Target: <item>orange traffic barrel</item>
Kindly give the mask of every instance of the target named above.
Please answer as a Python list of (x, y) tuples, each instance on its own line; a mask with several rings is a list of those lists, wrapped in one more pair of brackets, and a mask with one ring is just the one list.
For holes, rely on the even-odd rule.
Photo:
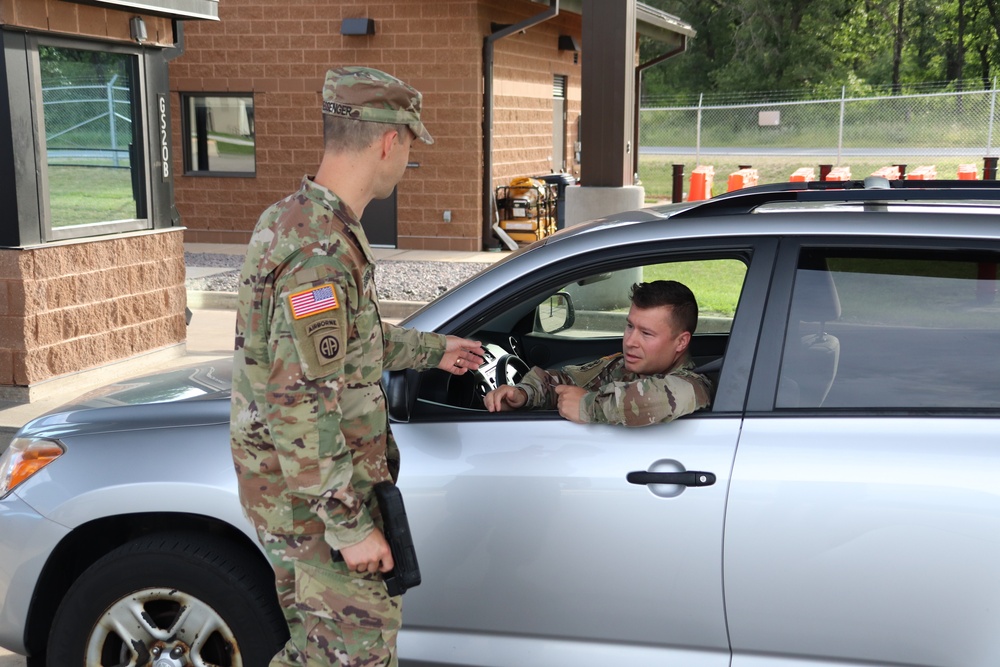
[(743, 168), (731, 173), (728, 180), (727, 188), (727, 192), (757, 185), (759, 178), (759, 173), (757, 169), (749, 168)]
[(790, 178), (790, 182), (810, 182), (815, 180), (815, 170), (810, 167), (802, 167), (793, 172)]
[(900, 180), (901, 176), (899, 166), (884, 166), (871, 173), (872, 176), (882, 177), (891, 180)]
[(709, 199), (712, 195), (712, 191), (714, 176), (714, 167), (700, 165), (692, 171), (688, 201), (696, 201)]
[(745, 167), (735, 171), (729, 175), (729, 182), (727, 186), (726, 192), (730, 192), (757, 185), (757, 181), (760, 180), (760, 172), (750, 167)]
[(833, 167), (826, 176), (826, 181), (846, 181), (851, 180), (851, 172), (849, 167)]
[(959, 164), (957, 172), (957, 178), (960, 180), (978, 180), (978, 170), (975, 164)]
[(906, 174), (906, 180), (937, 180), (937, 175), (936, 166), (932, 165), (923, 165), (925, 166), (920, 166)]

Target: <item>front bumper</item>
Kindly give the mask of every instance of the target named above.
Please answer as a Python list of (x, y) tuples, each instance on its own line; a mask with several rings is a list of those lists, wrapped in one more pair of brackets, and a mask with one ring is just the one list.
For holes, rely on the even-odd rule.
[(0, 501), (0, 647), (21, 654), (26, 654), (25, 630), (30, 607), (40, 574), (49, 556), (70, 530), (44, 518), (18, 497), (15, 492)]

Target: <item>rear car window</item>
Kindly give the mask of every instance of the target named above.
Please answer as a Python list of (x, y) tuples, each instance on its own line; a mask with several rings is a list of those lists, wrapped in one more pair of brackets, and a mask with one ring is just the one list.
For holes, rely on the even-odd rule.
[(802, 252), (796, 274), (776, 402), (777, 408), (1000, 408), (1000, 308), (997, 301), (997, 253), (949, 250), (859, 250), (853, 251), (808, 249)]

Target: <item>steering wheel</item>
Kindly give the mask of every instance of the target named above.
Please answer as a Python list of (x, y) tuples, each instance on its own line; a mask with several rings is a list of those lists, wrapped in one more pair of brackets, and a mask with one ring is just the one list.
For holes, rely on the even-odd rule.
[(514, 354), (506, 354), (500, 358), (497, 363), (495, 375), (496, 379), (496, 384), (498, 387), (503, 384), (515, 385), (531, 370), (526, 362)]
[(484, 395), (503, 384), (517, 384), (531, 368), (527, 363), (514, 354), (506, 353), (500, 346), (488, 345), (484, 364), (476, 370), (457, 376), (449, 376), (447, 386), (447, 403), (460, 407), (483, 409)]
[(447, 394), (446, 402), (450, 405), (465, 408), (483, 408), (483, 400), (485, 396), (492, 389), (490, 378), (479, 369), (457, 376), (449, 375), (446, 380)]

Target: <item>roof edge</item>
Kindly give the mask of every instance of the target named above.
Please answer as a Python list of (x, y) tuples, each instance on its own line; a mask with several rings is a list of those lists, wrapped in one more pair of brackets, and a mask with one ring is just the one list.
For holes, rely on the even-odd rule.
[[(688, 23), (675, 16), (641, 2), (636, 2), (636, 29), (638, 34), (668, 43), (674, 43), (678, 41), (676, 35), (682, 35), (692, 39), (696, 34), (696, 30)], [(576, 14), (582, 14), (582, 0), (559, 0), (559, 9)], [(539, 4), (549, 4), (548, 0), (532, 0)]]
[(184, 20), (219, 20), (218, 11), (219, 0), (68, 0), (80, 4), (85, 4), (123, 10)]
[(636, 2), (636, 11), (637, 33), (662, 41), (661, 34), (664, 31), (683, 35), (689, 38), (695, 37), (697, 33), (693, 26), (677, 17), (640, 2)]

